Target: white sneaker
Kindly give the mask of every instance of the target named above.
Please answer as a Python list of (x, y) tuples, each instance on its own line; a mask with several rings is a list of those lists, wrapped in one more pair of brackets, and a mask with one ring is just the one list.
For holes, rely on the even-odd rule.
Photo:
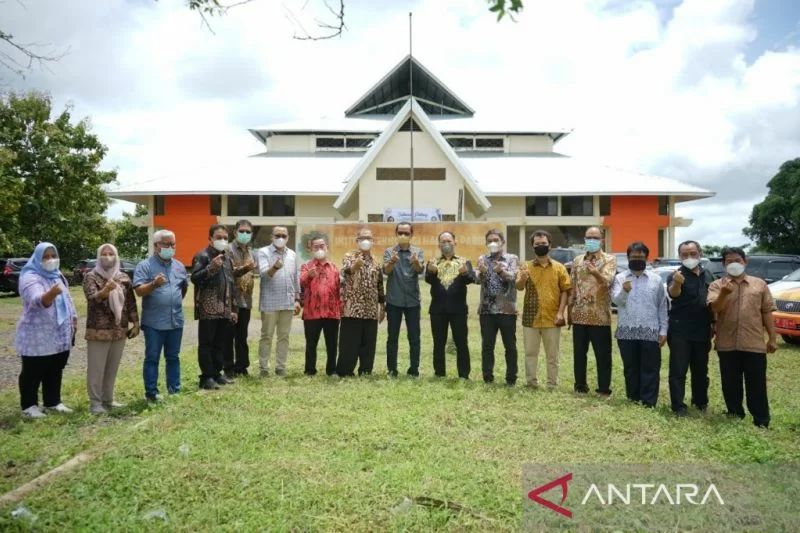
[(73, 413), (73, 410), (62, 403), (59, 403), (58, 405), (50, 407), (45, 407), (45, 409), (67, 414), (69, 413)]
[(38, 405), (34, 405), (22, 410), (22, 415), (31, 418), (42, 418), (47, 416), (46, 413), (41, 410)]
[(113, 401), (109, 403), (105, 403), (102, 405), (106, 408), (117, 409), (125, 407), (127, 405), (114, 401)]

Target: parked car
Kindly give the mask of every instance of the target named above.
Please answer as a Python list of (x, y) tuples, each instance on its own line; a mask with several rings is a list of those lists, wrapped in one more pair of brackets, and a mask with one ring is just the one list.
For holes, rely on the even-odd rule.
[(29, 258), (4, 258), (0, 260), (0, 291), (5, 292), (11, 292), (18, 295), (19, 294), (18, 289), (19, 275), (21, 270), (27, 262)]
[(778, 281), (791, 274), (800, 267), (800, 255), (747, 255), (747, 262), (746, 273), (752, 276), (761, 278), (768, 283), (772, 283)]
[(672, 267), (677, 268), (681, 266), (681, 259), (665, 258), (657, 258), (652, 262), (653, 268), (666, 267)]
[[(94, 269), (96, 265), (96, 259), (85, 259), (87, 260), (82, 260), (77, 263), (73, 270), (72, 280), (74, 284), (78, 285), (83, 283), (83, 278), (86, 273)], [(137, 264), (137, 262), (121, 259), (121, 271), (128, 275), (133, 280), (133, 274)]]
[(790, 344), (800, 345), (800, 268), (779, 281), (773, 282), (768, 286), (775, 301), (777, 310), (772, 315), (775, 323), (776, 331), (782, 337), (784, 341)]
[(720, 278), (726, 275), (725, 269), (721, 257), (713, 257), (711, 258), (704, 258), (703, 261), (708, 261), (705, 263), (701, 262), (704, 268), (710, 271), (716, 278)]
[(555, 248), (550, 251), (550, 257), (556, 261), (563, 264), (570, 273), (573, 264), (573, 260), (584, 251), (573, 248)]
[(628, 269), (628, 258), (626, 253), (617, 253), (613, 254), (616, 258), (617, 264), (616, 268), (616, 272), (619, 273), (623, 271)]

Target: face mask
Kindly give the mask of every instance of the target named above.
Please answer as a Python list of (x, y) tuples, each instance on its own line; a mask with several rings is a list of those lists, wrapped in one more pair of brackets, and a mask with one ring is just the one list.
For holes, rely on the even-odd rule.
[(642, 259), (633, 259), (629, 261), (629, 270), (638, 272), (646, 270), (646, 261)]
[(360, 250), (364, 251), (368, 251), (370, 250), (372, 246), (372, 240), (368, 240), (364, 239), (366, 240), (360, 240), (358, 243)]
[(499, 251), (501, 247), (500, 243), (495, 242), (487, 243), (487, 247), (489, 251), (493, 254), (498, 252)]
[(159, 256), (163, 259), (166, 260), (171, 260), (175, 253), (175, 249), (173, 248), (161, 248), (159, 252)]
[(222, 251), (227, 247), (228, 243), (227, 239), (217, 239), (212, 242), (212, 247), (218, 251)]
[(543, 257), (547, 255), (549, 251), (549, 245), (536, 245), (538, 246), (534, 246), (534, 251), (537, 256), (542, 257)]
[(585, 247), (586, 251), (590, 253), (594, 253), (600, 250), (601, 244), (599, 239), (587, 238), (585, 241)]
[(327, 254), (326, 250), (320, 249), (315, 251), (314, 252), (314, 256), (317, 260), (321, 260), (325, 258)]
[(278, 248), (283, 248), (286, 244), (286, 239), (282, 238), (278, 238), (273, 240), (273, 244)]
[(105, 268), (107, 269), (113, 267), (116, 263), (116, 257), (114, 256), (101, 256), (100, 261), (101, 259), (101, 265)]
[(248, 233), (237, 233), (237, 242), (244, 245), (248, 244), (251, 240), (252, 236), (252, 234)]
[(692, 270), (698, 266), (700, 262), (699, 259), (693, 258), (688, 258), (682, 261), (683, 266), (690, 270)]
[(57, 259), (52, 259), (46, 260), (42, 262), (42, 268), (48, 272), (52, 272), (58, 270), (60, 264), (60, 260), (56, 258)]
[(453, 253), (454, 249), (454, 245), (450, 244), (444, 244), (440, 246), (443, 255), (450, 255)]
[(398, 235), (397, 238), (397, 243), (401, 245), (409, 244), (410, 240), (410, 236), (404, 235)]
[(744, 273), (745, 269), (745, 265), (738, 263), (731, 263), (726, 266), (726, 271), (730, 276), (735, 277), (739, 277)]

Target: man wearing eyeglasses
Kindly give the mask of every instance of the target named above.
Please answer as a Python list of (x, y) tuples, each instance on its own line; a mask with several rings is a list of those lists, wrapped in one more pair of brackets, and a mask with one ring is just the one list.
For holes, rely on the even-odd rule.
[(285, 377), (289, 346), (289, 337), (293, 315), (299, 314), (301, 309), (300, 296), (299, 266), (295, 252), (287, 247), (289, 235), (287, 226), (275, 226), (272, 231), (272, 243), (258, 250), (257, 262), (261, 277), (260, 292), (260, 306), (262, 325), (259, 349), (260, 375), (264, 377), (268, 376), (273, 337), (277, 336), (275, 372), (276, 376)]
[(234, 240), (229, 246), (229, 256), (233, 262), (235, 282), (237, 289), (235, 304), (237, 308), (237, 321), (233, 328), (231, 337), (226, 343), (224, 355), (224, 366), (225, 376), (230, 379), (235, 377), (248, 375), (249, 359), (249, 349), (247, 339), (249, 322), (251, 317), (252, 297), (258, 258), (252, 247), (253, 227), (250, 221), (244, 219), (237, 222), (235, 228)]
[(145, 354), (143, 366), (143, 375), (146, 400), (153, 402), (161, 400), (157, 386), (159, 370), (159, 360), (163, 348), (166, 365), (166, 377), (167, 393), (172, 394), (178, 393), (181, 387), (179, 355), (184, 324), (182, 301), (188, 289), (188, 274), (183, 264), (173, 257), (176, 249), (176, 238), (174, 232), (164, 229), (155, 232), (153, 238), (154, 254), (138, 264), (134, 273), (133, 284), (136, 294), (142, 298), (141, 328), (145, 342)]

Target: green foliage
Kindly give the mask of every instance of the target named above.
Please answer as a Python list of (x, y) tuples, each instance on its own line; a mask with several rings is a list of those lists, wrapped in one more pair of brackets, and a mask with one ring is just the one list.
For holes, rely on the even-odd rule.
[(113, 233), (113, 237), (112, 241), (117, 248), (120, 257), (128, 259), (141, 259), (147, 256), (148, 248), (148, 233), (146, 227), (138, 226), (134, 224), (134, 218), (142, 217), (147, 215), (147, 208), (143, 205), (137, 204), (134, 214), (124, 213), (122, 219), (110, 223)]
[(505, 16), (508, 15), (513, 19), (513, 14), (519, 14), (523, 8), (523, 4), (522, 0), (488, 0), (490, 6), (489, 11), (496, 13), (498, 22)]
[(781, 166), (778, 173), (768, 182), (769, 192), (766, 198), (760, 203), (754, 206), (749, 219), (750, 226), (744, 229), (744, 233), (755, 240), (760, 248), (766, 251), (774, 253), (800, 253), (800, 157), (784, 162)]
[(746, 251), (751, 247), (750, 251), (747, 253), (756, 253), (757, 249), (753, 249), (751, 244), (747, 243), (748, 244), (731, 245), (727, 244), (723, 245), (702, 245), (702, 252), (705, 257), (719, 257), (723, 249), (729, 247), (738, 247), (743, 249)]
[(28, 256), (37, 242), (50, 240), (59, 248), (62, 263), (65, 267), (82, 258), (94, 257), (97, 246), (110, 239), (111, 229), (103, 216), (109, 201), (102, 187), (115, 180), (116, 172), (98, 169), (108, 149), (90, 131), (90, 125), (86, 119), (72, 124), (69, 106), (56, 117), (51, 117), (52, 105), (49, 95), (33, 92), (26, 94), (8, 94), (0, 99), (0, 218), (3, 230), (0, 234), (0, 255)]

